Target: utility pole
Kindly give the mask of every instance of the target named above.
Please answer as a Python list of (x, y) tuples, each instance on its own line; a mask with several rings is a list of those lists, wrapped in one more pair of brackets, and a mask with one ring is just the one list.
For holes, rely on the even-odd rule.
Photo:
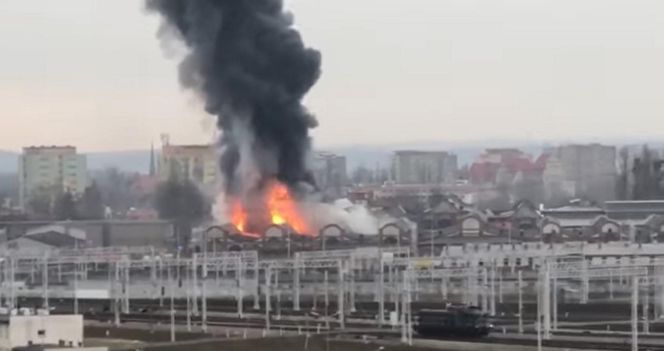
[(150, 266), (150, 271), (152, 290), (152, 294), (151, 294), (153, 299), (157, 299), (158, 294), (160, 294), (159, 288), (160, 289), (157, 276), (158, 276), (157, 269), (157, 263), (155, 257), (155, 255), (153, 249), (152, 250), (150, 258), (151, 259)]
[(270, 292), (271, 284), (271, 267), (265, 267), (265, 322), (267, 331), (269, 331), (271, 327), (270, 323), (271, 303), (271, 290)]
[(327, 329), (329, 330), (329, 273), (327, 269), (324, 272), (324, 298), (325, 316), (325, 320)]
[(385, 313), (384, 309), (385, 305), (384, 294), (384, 265), (382, 251), (379, 250), (379, 275), (378, 279), (379, 283), (378, 288), (378, 295), (379, 313), (378, 317), (379, 321), (378, 322), (379, 326), (383, 326), (385, 319)]
[(293, 303), (293, 307), (295, 311), (300, 311), (300, 274), (299, 261), (299, 257), (297, 254), (294, 261), (293, 274), (293, 284), (294, 292)]
[(345, 278), (345, 274), (343, 265), (343, 261), (340, 259), (338, 262), (338, 291), (337, 295), (338, 301), (338, 311), (340, 328), (345, 330), (345, 309), (344, 302), (345, 288), (344, 284)]
[(588, 267), (588, 262), (585, 256), (584, 257), (583, 256), (581, 277), (582, 281), (582, 289), (581, 304), (586, 304), (588, 303), (589, 293), (589, 288)]
[(500, 269), (498, 272), (498, 302), (501, 304), (503, 304), (504, 300), (503, 299), (503, 269)]
[(240, 257), (238, 257), (237, 262), (236, 270), (237, 290), (237, 297), (236, 295), (238, 317), (243, 319), (243, 293), (242, 289), (243, 281), (243, 263)]
[(489, 301), (488, 297), (489, 291), (488, 274), (488, 270), (485, 266), (482, 270), (482, 286), (480, 290), (481, 292), (482, 300), (481, 298), (482, 308), (482, 312), (484, 313), (488, 313), (489, 311)]
[(401, 343), (408, 343), (407, 321), (406, 306), (407, 302), (406, 297), (407, 284), (406, 269), (402, 273), (402, 287), (400, 295), (401, 295), (401, 305), (402, 303), (401, 310)]
[(197, 272), (198, 264), (196, 255), (195, 254), (192, 256), (191, 273), (191, 278), (189, 282), (192, 286), (192, 314), (197, 317), (199, 313), (198, 302), (198, 276)]
[(159, 257), (158, 266), (158, 279), (159, 283), (158, 284), (160, 289), (159, 294), (159, 306), (162, 307), (164, 306), (165, 284), (164, 286), (163, 277), (163, 261), (161, 256)]
[(118, 285), (120, 284), (119, 278), (120, 274), (119, 271), (120, 269), (119, 264), (119, 260), (114, 263), (115, 267), (115, 280), (113, 281), (114, 301), (114, 315), (115, 323), (116, 327), (120, 325), (120, 301), (121, 297), (120, 294), (121, 292)]
[(192, 297), (191, 299), (192, 292), (192, 288), (191, 284), (192, 280), (191, 278), (192, 272), (187, 265), (185, 268), (185, 277), (187, 280), (185, 291), (186, 291), (186, 318), (187, 330), (190, 331), (192, 330), (191, 322), (192, 312)]
[(638, 351), (638, 304), (639, 282), (639, 277), (635, 275), (632, 278), (631, 308), (631, 351)]
[(349, 283), (348, 281), (349, 287), (349, 303), (351, 312), (356, 312), (355, 297), (355, 274), (354, 255), (351, 255), (348, 261), (348, 275)]
[[(202, 307), (201, 324), (201, 328), (203, 332), (207, 332), (207, 290), (206, 286), (207, 278), (207, 258), (204, 258), (203, 265), (201, 281), (201, 303)], [(207, 251), (207, 244), (206, 249)]]
[(48, 284), (49, 286), (48, 277), (48, 256), (45, 256), (43, 260), (42, 280), (43, 290), (43, 308), (48, 311), (49, 309), (49, 297)]
[(557, 278), (555, 274), (552, 279), (552, 309), (553, 325), (553, 329), (556, 330), (558, 329), (558, 295)]
[(542, 351), (542, 332), (541, 328), (542, 322), (542, 299), (545, 297), (542, 291), (543, 287), (541, 283), (542, 274), (540, 271), (538, 274), (538, 286), (536, 287), (537, 293), (537, 318), (536, 323), (537, 345), (537, 351)]
[(254, 302), (253, 306), (254, 310), (259, 310), (260, 308), (260, 302), (259, 304), (260, 297), (259, 293), (260, 281), (260, 277), (259, 262), (257, 257), (256, 260), (254, 264), (254, 281), (255, 285), (254, 294)]
[(523, 303), (522, 280), (522, 270), (519, 269), (517, 272), (517, 280), (518, 302), (518, 333), (522, 335), (524, 331), (523, 326)]
[(128, 314), (129, 312), (130, 314), (130, 261), (126, 261), (125, 263), (124, 276), (124, 313)]
[(11, 306), (12, 310), (17, 307), (16, 298), (16, 291), (15, 276), (16, 262), (14, 259), (10, 259), (10, 279), (11, 287), (10, 285), (11, 301)]
[(492, 262), (491, 272), (490, 291), (490, 315), (495, 317), (496, 313), (496, 271), (495, 262), (496, 261)]
[(643, 294), (642, 311), (643, 317), (642, 315), (643, 321), (643, 332), (645, 335), (649, 334), (650, 327), (649, 322), (649, 302), (650, 286), (649, 284), (645, 286), (645, 290)]
[(74, 314), (78, 314), (79, 310), (78, 293), (77, 294), (78, 288), (78, 264), (74, 263), (73, 277), (74, 297)]
[(548, 261), (544, 260), (543, 265), (543, 269), (542, 276), (543, 280), (542, 289), (542, 313), (544, 332), (544, 338), (548, 340), (551, 338), (551, 309), (550, 305), (551, 301), (551, 291), (550, 287), (551, 283), (550, 274), (550, 266)]
[(171, 342), (176, 342), (175, 323), (175, 318), (174, 295), (174, 283), (170, 265), (168, 265), (167, 270), (167, 278), (169, 283), (170, 297), (170, 334)]

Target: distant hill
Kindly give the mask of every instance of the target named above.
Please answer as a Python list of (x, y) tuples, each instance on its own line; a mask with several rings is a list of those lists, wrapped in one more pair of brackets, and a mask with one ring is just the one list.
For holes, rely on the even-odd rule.
[(150, 150), (135, 150), (131, 151), (101, 152), (87, 153), (88, 170), (98, 170), (108, 168), (117, 168), (123, 171), (128, 172), (149, 173), (150, 154)]
[(326, 150), (342, 155), (346, 156), (347, 160), (347, 167), (349, 171), (359, 166), (363, 166), (374, 169), (377, 165), (381, 167), (387, 167), (390, 165), (392, 153), (396, 150), (443, 150), (456, 154), (458, 158), (458, 164), (461, 166), (472, 163), (487, 147), (514, 147), (519, 149), (536, 157), (540, 154), (545, 144), (539, 145), (535, 143), (513, 143), (511, 144), (499, 142), (452, 144), (448, 143), (430, 142), (422, 142), (418, 143), (388, 144), (378, 146), (358, 145), (354, 145), (324, 148)]
[[(89, 170), (97, 170), (112, 167), (128, 172), (134, 172), (147, 173), (149, 170), (150, 150), (138, 150), (136, 151), (102, 152), (86, 153)], [(15, 173), (18, 169), (18, 153), (7, 151), (0, 151), (0, 173)]]
[(17, 172), (18, 168), (18, 154), (10, 151), (4, 151), (0, 150), (0, 173), (13, 173)]
[[(455, 153), (458, 157), (458, 162), (460, 166), (472, 163), (486, 148), (509, 147), (518, 148), (534, 157), (538, 156), (544, 147), (553, 145), (566, 144), (575, 142), (563, 140), (556, 141), (488, 140), (451, 143), (447, 142), (427, 141), (408, 143), (388, 143), (380, 145), (341, 145), (317, 148), (346, 156), (347, 160), (347, 168), (350, 173), (355, 168), (362, 165), (369, 168), (382, 167), (389, 167), (392, 153), (396, 150), (410, 149), (415, 150), (445, 150)], [(115, 151), (87, 153), (88, 168), (93, 171), (111, 167), (117, 168), (123, 171), (145, 173), (149, 172), (150, 150), (133, 150), (131, 151)], [(607, 139), (605, 140), (580, 140), (575, 143), (598, 142), (609, 145), (628, 145), (635, 151), (640, 150), (641, 145), (647, 143), (654, 149), (663, 150), (664, 144), (658, 140), (620, 139)], [(0, 173), (16, 173), (18, 166), (18, 153), (0, 150)]]

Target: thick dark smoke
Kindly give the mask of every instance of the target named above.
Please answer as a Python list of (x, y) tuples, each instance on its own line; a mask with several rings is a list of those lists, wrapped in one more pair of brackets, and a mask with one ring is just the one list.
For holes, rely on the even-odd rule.
[(321, 55), (318, 51), (305, 47), (300, 35), (293, 27), (293, 16), (283, 11), (283, 0), (147, 0), (147, 8), (162, 15), (164, 22), (158, 33), (163, 40), (170, 40), (175, 37), (183, 41), (190, 51), (179, 67), (180, 81), (183, 86), (194, 90), (203, 97), (208, 112), (217, 116), (219, 128), (223, 131), (221, 141), (223, 150), (220, 163), (228, 193), (233, 194), (241, 190), (243, 180), (237, 172), (248, 156), (258, 172), (261, 182), (274, 177), (291, 186), (305, 182), (314, 185), (305, 161), (310, 148), (309, 129), (316, 126), (316, 120), (302, 104), (302, 99), (320, 76)]

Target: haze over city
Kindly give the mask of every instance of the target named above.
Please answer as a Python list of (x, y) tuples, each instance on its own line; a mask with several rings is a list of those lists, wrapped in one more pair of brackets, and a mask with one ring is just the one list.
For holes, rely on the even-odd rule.
[(0, 244), (0, 351), (198, 351), (221, 350), (272, 351), (421, 351), (664, 350), (664, 109), (661, 88), (664, 77), (664, 1), (647, 0), (0, 0)]
[[(664, 4), (657, 1), (439, 1), (345, 0), (323, 1), (287, 0), (307, 44), (319, 49), (323, 55), (322, 77), (304, 101), (321, 122), (313, 133), (316, 144), (324, 147), (348, 144), (377, 144), (425, 141), (448, 142), (493, 140), (576, 141), (629, 138), (651, 140), (661, 135), (655, 127), (663, 113), (659, 83), (663, 79), (664, 23), (660, 17)], [(159, 20), (146, 14), (139, 0), (102, 1), (70, 0), (65, 3), (27, 0), (4, 1), (0, 22), (3, 64), (0, 68), (0, 113), (11, 128), (2, 128), (0, 149), (18, 150), (27, 144), (73, 144), (86, 151), (145, 149), (165, 131), (181, 143), (213, 141), (214, 123), (193, 95), (179, 88), (175, 66), (183, 51), (177, 44), (167, 49), (154, 44)]]

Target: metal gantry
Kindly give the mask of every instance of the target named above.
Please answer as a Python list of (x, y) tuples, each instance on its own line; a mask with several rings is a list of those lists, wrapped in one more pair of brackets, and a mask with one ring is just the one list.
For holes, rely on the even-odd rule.
[[(552, 332), (558, 329), (558, 290), (564, 281), (579, 282), (581, 287), (581, 303), (588, 302), (591, 281), (609, 281), (609, 294), (614, 295), (614, 281), (637, 279), (638, 285), (648, 287), (643, 299), (649, 299), (651, 291), (657, 293), (655, 315), (664, 313), (664, 246), (643, 246), (641, 250), (631, 245), (620, 246), (521, 244), (448, 247), (439, 256), (419, 257), (412, 255), (408, 247), (376, 247), (345, 250), (295, 252), (292, 257), (264, 259), (256, 251), (224, 252), (204, 250), (189, 257), (161, 252), (150, 247), (65, 250), (46, 252), (0, 252), (0, 275), (2, 279), (0, 302), (11, 309), (17, 305), (17, 281), (28, 276), (33, 284), (40, 275), (42, 308), (49, 309), (49, 300), (57, 295), (49, 286), (53, 280), (68, 281), (72, 292), (74, 311), (78, 312), (78, 290), (83, 281), (89, 279), (89, 273), (97, 271), (108, 273), (108, 288), (116, 323), (120, 324), (120, 314), (130, 312), (130, 300), (140, 295), (133, 285), (142, 283), (140, 277), (149, 276), (150, 296), (163, 306), (166, 295), (170, 295), (172, 323), (175, 319), (174, 300), (184, 295), (187, 301), (187, 319), (190, 325), (192, 316), (200, 316), (202, 330), (208, 328), (208, 299), (223, 294), (233, 296), (237, 303), (237, 316), (245, 317), (244, 300), (252, 298), (254, 310), (264, 310), (266, 330), (272, 326), (273, 298), (277, 300), (276, 310), (279, 314), (284, 290), (292, 298), (293, 310), (301, 310), (303, 297), (313, 297), (315, 306), (322, 286), (324, 298), (326, 326), (331, 322), (329, 307), (331, 299), (336, 298), (335, 322), (341, 327), (345, 326), (348, 313), (355, 311), (358, 301), (370, 294), (378, 305), (376, 323), (383, 326), (387, 320), (387, 307), (392, 305), (408, 342), (410, 303), (433, 291), (440, 301), (463, 298), (466, 303), (480, 306), (487, 314), (496, 315), (497, 305), (503, 302), (504, 288), (516, 280), (516, 293), (518, 297), (518, 331), (523, 332), (523, 309), (524, 279), (534, 280), (538, 299), (537, 329), (545, 340), (552, 337)], [(650, 311), (644, 304), (644, 331), (648, 332)], [(231, 289), (222, 289), (222, 282), (234, 282)]]

